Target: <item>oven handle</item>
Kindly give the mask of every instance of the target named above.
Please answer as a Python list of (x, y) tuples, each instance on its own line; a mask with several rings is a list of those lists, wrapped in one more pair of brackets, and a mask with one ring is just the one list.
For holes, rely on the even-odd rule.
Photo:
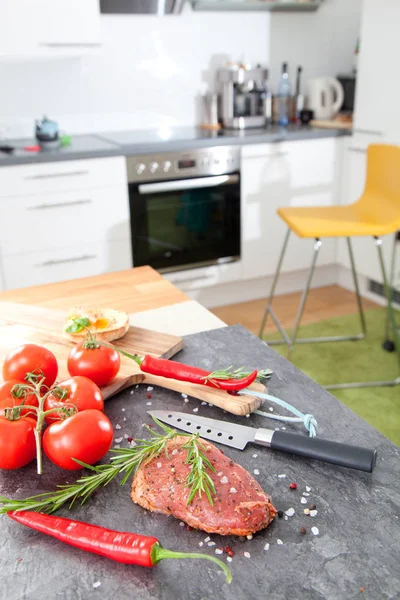
[(214, 187), (224, 185), (232, 185), (238, 183), (239, 179), (239, 175), (233, 174), (235, 175), (226, 175), (180, 180), (156, 183), (144, 184), (138, 186), (139, 192), (141, 194), (148, 194), (160, 192), (164, 192)]

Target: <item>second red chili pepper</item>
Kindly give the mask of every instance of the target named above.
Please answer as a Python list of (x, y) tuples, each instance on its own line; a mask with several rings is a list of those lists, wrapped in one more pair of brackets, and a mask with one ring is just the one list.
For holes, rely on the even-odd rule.
[(165, 558), (178, 559), (190, 558), (197, 559), (205, 559), (215, 563), (225, 572), (227, 583), (231, 582), (232, 576), (230, 571), (224, 563), (215, 557), (204, 554), (176, 552), (163, 548), (157, 538), (126, 532), (120, 532), (73, 520), (30, 511), (12, 511), (7, 513), (12, 519), (35, 530), (42, 532), (70, 545), (86, 551), (91, 552), (121, 563), (137, 565), (147, 567), (152, 567)]

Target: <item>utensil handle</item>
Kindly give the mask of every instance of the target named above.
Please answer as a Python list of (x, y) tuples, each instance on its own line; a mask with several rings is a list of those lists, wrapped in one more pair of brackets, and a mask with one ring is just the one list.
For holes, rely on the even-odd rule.
[(272, 449), (327, 462), (346, 467), (368, 472), (372, 472), (375, 466), (377, 457), (377, 451), (369, 449), (326, 440), (318, 438), (312, 438), (295, 434), (278, 431), (275, 431), (272, 437), (270, 445)]

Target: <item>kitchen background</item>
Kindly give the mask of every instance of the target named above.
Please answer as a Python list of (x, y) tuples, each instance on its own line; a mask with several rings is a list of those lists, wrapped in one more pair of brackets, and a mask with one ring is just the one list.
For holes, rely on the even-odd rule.
[[(267, 64), (270, 70), (270, 85), (275, 92), (283, 60), (289, 62), (289, 75), (294, 82), (296, 65), (303, 65), (303, 82), (316, 76), (333, 75), (350, 72), (353, 66), (355, 45), (359, 34), (362, 0), (325, 0), (318, 10), (310, 13), (226, 12), (195, 12), (187, 2), (181, 15), (161, 17), (150, 15), (101, 15), (101, 47), (94, 55), (69, 58), (36, 58), (8, 61), (0, 60), (0, 77), (3, 92), (0, 97), (0, 133), (11, 138), (32, 136), (34, 119), (45, 113), (58, 121), (62, 129), (71, 133), (94, 133), (119, 129), (144, 129), (156, 127), (193, 125), (200, 122), (198, 98), (217, 67), (229, 60), (245, 59), (250, 62)], [(63, 29), (62, 19), (56, 27)]]

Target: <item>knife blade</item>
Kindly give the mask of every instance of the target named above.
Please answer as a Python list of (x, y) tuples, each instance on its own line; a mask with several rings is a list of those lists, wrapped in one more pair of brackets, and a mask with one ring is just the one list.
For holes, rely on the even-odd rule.
[(238, 449), (243, 450), (249, 442), (268, 447), (272, 449), (363, 471), (372, 472), (375, 466), (377, 458), (377, 451), (365, 448), (317, 438), (312, 438), (296, 434), (262, 428), (254, 428), (223, 421), (175, 411), (156, 410), (147, 412), (153, 417), (171, 426), (189, 433), (199, 433), (200, 437)]

